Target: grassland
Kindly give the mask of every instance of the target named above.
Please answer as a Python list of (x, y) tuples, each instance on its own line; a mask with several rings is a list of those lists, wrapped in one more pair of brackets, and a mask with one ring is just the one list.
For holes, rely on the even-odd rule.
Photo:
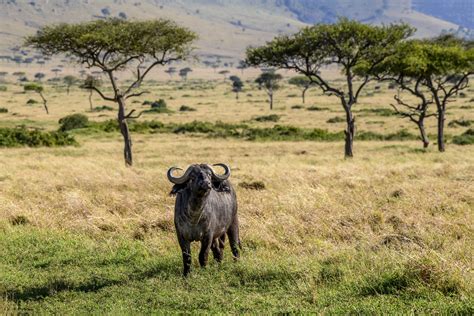
[[(355, 141), (355, 159), (343, 160), (343, 142), (289, 141), (253, 141), (232, 137), (214, 137), (201, 133), (133, 133), (136, 166), (126, 169), (122, 160), (122, 142), (119, 134), (84, 129), (71, 131), (79, 145), (70, 147), (0, 148), (0, 314), (32, 313), (37, 314), (111, 314), (187, 312), (230, 313), (321, 313), (406, 314), (411, 313), (470, 314), (474, 312), (473, 258), (474, 216), (474, 147), (449, 144), (447, 153), (437, 153), (433, 144), (424, 152), (419, 141)], [(143, 114), (139, 121), (157, 120), (166, 124), (181, 124), (199, 121), (247, 124), (254, 128), (270, 128), (277, 124), (306, 128), (320, 128), (336, 134), (344, 128), (344, 122), (327, 123), (331, 118), (344, 116), (337, 99), (323, 96), (316, 90), (309, 91), (307, 105), (298, 109), (292, 107), (302, 104), (297, 90), (287, 86), (276, 94), (276, 110), (270, 112), (264, 94), (249, 83), (238, 101), (226, 81), (195, 81), (187, 82), (152, 82), (147, 86), (153, 92), (128, 106), (139, 110), (150, 109), (143, 101), (164, 98), (173, 113)], [(205, 270), (198, 268), (195, 244), (193, 271), (188, 279), (181, 278), (181, 259), (173, 224), (173, 198), (168, 195), (171, 187), (165, 176), (166, 169), (174, 165), (184, 166), (198, 162), (227, 162), (233, 169), (232, 179), (238, 195), (243, 253), (241, 262), (232, 262), (228, 247), (222, 265), (213, 263)], [(26, 101), (36, 96), (22, 93), (20, 86), (9, 83), (6, 91), (0, 93), (0, 106), (9, 110), (0, 114), (0, 127), (23, 125), (49, 131), (58, 130), (60, 118), (73, 113), (84, 113), (95, 123), (116, 117), (113, 111), (90, 112), (86, 92), (75, 89), (67, 97), (63, 87), (45, 87), (51, 114), (46, 116), (40, 104), (26, 105)], [(416, 129), (408, 122), (378, 109), (387, 109), (395, 90), (377, 89), (372, 85), (356, 108), (358, 131), (368, 131), (385, 135), (405, 129), (416, 136)], [(448, 120), (474, 120), (471, 89), (466, 96), (449, 105)], [(451, 123), (446, 132), (452, 136), (461, 134), (469, 127)], [(270, 114), (280, 115), (278, 122), (255, 119)], [(195, 108), (195, 112), (179, 112), (182, 104)], [(252, 182), (263, 182), (264, 188), (252, 191)], [(428, 134), (435, 134), (435, 125), (432, 119), (428, 125)], [(94, 106), (106, 105), (103, 101), (95, 99)]]

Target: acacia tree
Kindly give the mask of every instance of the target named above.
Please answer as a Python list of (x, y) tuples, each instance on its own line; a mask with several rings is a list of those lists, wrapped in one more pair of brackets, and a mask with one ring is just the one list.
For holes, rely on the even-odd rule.
[(92, 97), (94, 90), (94, 88), (100, 88), (102, 84), (102, 82), (100, 79), (100, 78), (90, 75), (88, 75), (81, 86), (81, 88), (85, 89), (89, 91), (89, 99), (90, 109), (92, 112), (93, 108)]
[(305, 97), (307, 90), (311, 87), (312, 83), (310, 79), (307, 78), (309, 77), (303, 76), (297, 76), (295, 77), (294, 77), (289, 80), (289, 84), (293, 85), (301, 89), (302, 93), (302, 103), (305, 104)]
[[(394, 97), (399, 107), (392, 105), (398, 114), (408, 118), (418, 126), (424, 147), (428, 147), (429, 141), (424, 128), (424, 119), (430, 116), (437, 116), (437, 132), (438, 151), (445, 151), (444, 129), (446, 109), (448, 103), (462, 90), (467, 88), (470, 75), (474, 74), (474, 48), (470, 49), (459, 40), (448, 36), (444, 36), (429, 40), (411, 40), (399, 46), (398, 52), (383, 63), (377, 71), (381, 80), (389, 80), (395, 82), (399, 87), (400, 91), (407, 93), (417, 98), (418, 104), (409, 103), (401, 98), (399, 94)], [(436, 114), (427, 114), (430, 104), (436, 104)]]
[(180, 69), (179, 74), (180, 77), (185, 81), (187, 81), (188, 74), (193, 71), (192, 70), (192, 69), (188, 67)]
[[(130, 167), (133, 163), (132, 154), (132, 145), (127, 120), (138, 116), (133, 116), (135, 109), (126, 114), (126, 100), (144, 94), (144, 91), (137, 91), (148, 73), (155, 67), (186, 58), (192, 50), (191, 45), (197, 37), (195, 33), (185, 28), (179, 26), (170, 20), (128, 21), (121, 19), (106, 19), (76, 24), (59, 24), (42, 28), (37, 34), (26, 39), (26, 44), (40, 50), (44, 55), (65, 54), (71, 55), (89, 68), (97, 68), (107, 75), (112, 87), (113, 95), (107, 95), (97, 87), (91, 86), (104, 100), (115, 102), (118, 106), (118, 121), (120, 130), (124, 140), (124, 156), (126, 165)], [(116, 73), (128, 67), (136, 67), (135, 80), (129, 85), (122, 87), (117, 80)]]
[[(262, 47), (247, 49), (247, 62), (248, 65), (274, 67), (293, 70), (308, 77), (312, 83), (320, 88), (324, 94), (338, 97), (346, 114), (345, 147), (345, 157), (353, 157), (353, 142), (355, 134), (355, 118), (352, 111), (353, 107), (358, 101), (359, 95), (370, 81), (374, 79), (373, 70), (387, 58), (395, 53), (396, 45), (413, 33), (413, 29), (406, 25), (372, 26), (342, 18), (335, 24), (319, 24), (304, 28), (294, 35), (277, 37)], [(343, 86), (328, 81), (320, 71), (322, 66), (335, 65), (339, 67), (345, 79)]]
[(167, 73), (170, 77), (171, 80), (173, 76), (176, 72), (177, 72), (176, 67), (169, 67), (166, 71), (165, 69), (165, 73)]
[(71, 86), (72, 86), (78, 82), (78, 80), (75, 76), (69, 75), (68, 75), (64, 77), (63, 80), (66, 85), (67, 96), (68, 94), (69, 96)]
[(274, 109), (273, 108), (274, 96), (274, 92), (280, 88), (279, 82), (283, 79), (282, 75), (278, 74), (273, 71), (267, 71), (269, 72), (264, 72), (254, 81), (258, 84), (259, 88), (265, 90), (269, 98), (270, 110)]
[(28, 92), (30, 91), (38, 93), (38, 94), (41, 98), (42, 99), (44, 108), (46, 112), (46, 114), (49, 114), (49, 110), (47, 105), (47, 101), (43, 94), (44, 90), (44, 87), (41, 85), (37, 83), (29, 83), (24, 85), (24, 92)]
[(236, 92), (236, 98), (238, 101), (239, 97), (239, 93), (242, 91), (244, 84), (238, 76), (230, 76), (229, 79), (231, 80), (232, 84), (232, 90), (235, 94)]

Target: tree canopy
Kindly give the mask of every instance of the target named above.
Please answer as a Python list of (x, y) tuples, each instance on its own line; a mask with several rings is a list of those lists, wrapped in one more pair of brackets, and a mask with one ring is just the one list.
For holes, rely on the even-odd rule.
[[(374, 79), (374, 71), (390, 56), (395, 54), (397, 45), (412, 34), (414, 30), (406, 24), (379, 26), (367, 25), (359, 22), (341, 18), (336, 24), (318, 24), (304, 28), (294, 35), (280, 35), (262, 47), (248, 48), (246, 64), (256, 66), (273, 67), (293, 70), (306, 76), (326, 94), (337, 96), (340, 100), (345, 111), (347, 124), (345, 157), (353, 157), (352, 145), (355, 134), (355, 124), (352, 112), (352, 106), (357, 103), (360, 93), (370, 80)], [(336, 64), (345, 78), (345, 83), (342, 87), (329, 82), (320, 71), (321, 67)]]
[(174, 22), (169, 20), (133, 21), (128, 21), (121, 19), (107, 19), (76, 24), (69, 24), (65, 23), (43, 27), (37, 34), (26, 39), (26, 44), (40, 50), (44, 55), (66, 54), (77, 58), (80, 62), (92, 67), (98, 67), (104, 70), (119, 70), (132, 60), (148, 57), (154, 58), (156, 64), (166, 61), (184, 59), (192, 50), (191, 43), (198, 37), (195, 33), (185, 28), (179, 26)]

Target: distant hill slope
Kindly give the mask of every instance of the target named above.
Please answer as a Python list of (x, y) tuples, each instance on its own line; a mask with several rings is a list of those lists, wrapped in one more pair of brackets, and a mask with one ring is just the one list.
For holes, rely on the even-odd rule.
[(299, 28), (310, 23), (335, 21), (339, 15), (369, 23), (385, 23), (403, 20), (410, 23), (419, 29), (418, 36), (432, 36), (445, 29), (458, 28), (455, 24), (411, 10), (412, 0), (107, 0), (0, 0), (0, 51), (4, 54), (9, 52), (9, 48), (21, 44), (23, 36), (34, 33), (40, 26), (51, 23), (84, 21), (114, 16), (132, 19), (170, 18), (194, 30), (201, 36), (197, 45), (200, 55), (219, 55), (223, 58), (237, 59), (242, 57), (245, 47), (262, 43), (278, 34), (295, 32)]

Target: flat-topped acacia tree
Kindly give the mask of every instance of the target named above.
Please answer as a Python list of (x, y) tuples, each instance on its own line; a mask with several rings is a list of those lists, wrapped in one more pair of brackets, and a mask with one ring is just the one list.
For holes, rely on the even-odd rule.
[[(403, 100), (400, 93), (394, 97), (398, 104), (393, 106), (397, 113), (403, 117), (407, 117), (418, 126), (424, 147), (428, 147), (429, 141), (424, 126), (424, 119), (430, 116), (437, 116), (438, 122), (438, 151), (445, 151), (444, 129), (446, 109), (449, 102), (462, 90), (468, 88), (469, 76), (474, 75), (474, 49), (466, 46), (470, 44), (449, 36), (444, 36), (427, 40), (412, 40), (402, 43), (399, 47), (396, 54), (392, 56), (380, 65), (380, 69), (376, 71), (381, 80), (390, 80), (397, 84), (400, 92), (416, 97), (417, 101)], [(436, 114), (427, 112), (431, 104), (436, 105)]]
[[(345, 131), (345, 157), (353, 157), (353, 142), (355, 134), (355, 120), (352, 110), (353, 105), (357, 103), (360, 94), (369, 82), (374, 79), (373, 70), (388, 57), (394, 54), (396, 45), (413, 33), (413, 29), (406, 24), (383, 26), (376, 26), (368, 25), (342, 18), (336, 24), (319, 24), (304, 28), (294, 35), (289, 36), (285, 35), (279, 36), (261, 47), (247, 49), (247, 55), (246, 64), (254, 66), (276, 67), (276, 68), (293, 70), (308, 77), (311, 82), (326, 94), (338, 97), (345, 112), (347, 127)], [(345, 79), (342, 86), (338, 83), (330, 82), (320, 70), (324, 66), (337, 65)]]
[[(26, 39), (25, 44), (35, 48), (45, 55), (65, 54), (75, 58), (79, 63), (84, 64), (89, 68), (97, 68), (106, 74), (112, 87), (112, 95), (107, 95), (96, 86), (88, 87), (98, 93), (104, 100), (116, 102), (118, 106), (118, 121), (120, 130), (124, 140), (124, 156), (126, 165), (130, 167), (133, 163), (132, 154), (132, 143), (127, 120), (138, 116), (133, 116), (135, 109), (126, 114), (126, 99), (144, 94), (144, 91), (139, 91), (140, 85), (152, 69), (159, 65), (165, 65), (171, 62), (184, 59), (193, 51), (191, 46), (197, 37), (195, 33), (178, 25), (172, 21), (163, 19), (146, 21), (128, 21), (121, 19), (107, 19), (76, 24), (60, 24), (43, 27), (37, 34)], [(123, 87), (117, 81), (116, 73), (130, 67), (134, 68), (136, 77), (131, 84)]]

